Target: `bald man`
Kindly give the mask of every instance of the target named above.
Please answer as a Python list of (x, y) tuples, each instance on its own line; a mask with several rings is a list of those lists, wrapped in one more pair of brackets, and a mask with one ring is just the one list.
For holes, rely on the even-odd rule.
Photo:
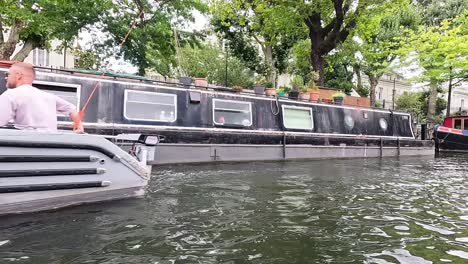
[(42, 91), (32, 86), (33, 81), (35, 78), (35, 71), (32, 65), (27, 63), (16, 63), (11, 66), (5, 78), (7, 83), (6, 85), (9, 89), (0, 96), (0, 126), (6, 125), (10, 120), (14, 120), (14, 126), (18, 129), (28, 129), (44, 131), (57, 131), (57, 117), (56, 113), (60, 112), (70, 116), (74, 123), (74, 131), (78, 133), (83, 133), (83, 127), (79, 115), (76, 111), (76, 107), (72, 104), (61, 98), (53, 94)]

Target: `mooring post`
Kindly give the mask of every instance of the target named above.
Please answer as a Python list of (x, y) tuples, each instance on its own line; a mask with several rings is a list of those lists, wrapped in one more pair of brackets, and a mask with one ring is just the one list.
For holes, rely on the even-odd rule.
[(283, 143), (282, 145), (283, 149), (282, 147), (283, 153), (283, 158), (285, 161), (286, 157), (286, 135), (283, 131)]
[(397, 141), (397, 155), (398, 157), (401, 155), (400, 144), (400, 140), (398, 136)]
[(380, 138), (380, 157), (383, 157), (383, 138)]

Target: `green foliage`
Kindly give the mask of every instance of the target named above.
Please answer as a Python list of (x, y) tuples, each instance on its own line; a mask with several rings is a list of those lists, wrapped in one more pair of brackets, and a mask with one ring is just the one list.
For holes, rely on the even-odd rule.
[(75, 58), (75, 68), (89, 70), (97, 70), (99, 69), (101, 65), (101, 61), (100, 59), (93, 51), (89, 50), (82, 50), (81, 48), (77, 48), (73, 50), (73, 54)]
[(292, 47), (290, 55), (290, 63), (288, 67), (288, 72), (292, 74), (301, 76), (304, 80), (308, 81), (309, 75), (311, 68), (310, 60), (311, 48), (310, 40), (303, 40), (298, 42)]
[(9, 28), (9, 33), (13, 35), (9, 42), (0, 37), (0, 56), (4, 59), (9, 59), (13, 52), (14, 48), (10, 51), (10, 44), (14, 47), (18, 44), (22, 44), (30, 49), (25, 52), (26, 57), (31, 49), (38, 48), (42, 48), (46, 49), (50, 48), (50, 41), (56, 39), (71, 44), (80, 30), (92, 24), (99, 22), (101, 17), (105, 15), (112, 6), (112, 0), (99, 0), (101, 1), (89, 0), (59, 1), (41, 0), (25, 0), (21, 1), (9, 0), (4, 0), (0, 6), (0, 29), (4, 30)]
[(177, 64), (176, 56), (177, 39), (180, 46), (197, 43), (202, 38), (202, 34), (179, 31), (175, 31), (174, 24), (182, 25), (188, 21), (193, 21), (192, 10), (198, 10), (201, 12), (207, 12), (207, 7), (203, 0), (174, 0), (168, 1), (158, 0), (154, 1), (146, 0), (139, 1), (113, 1), (114, 6), (102, 20), (101, 24), (98, 25), (98, 29), (106, 33), (107, 39), (102, 43), (96, 45), (100, 53), (105, 57), (112, 55), (115, 51), (115, 47), (120, 43), (134, 20), (138, 15), (140, 10), (144, 10), (144, 14), (142, 18), (138, 19), (134, 29), (129, 36), (129, 40), (125, 42), (121, 49), (117, 50), (117, 55), (139, 68), (139, 74), (144, 74), (147, 69), (152, 69), (163, 75), (168, 76), (171, 72), (171, 67)]
[(304, 79), (299, 75), (297, 75), (293, 77), (291, 81), (292, 89), (294, 91), (299, 91), (300, 88), (304, 86)]
[(339, 92), (335, 93), (331, 96), (334, 98), (342, 98), (346, 97), (346, 94), (342, 92)]
[(428, 26), (436, 26), (441, 24), (443, 20), (453, 19), (461, 14), (468, 9), (468, 0), (419, 0), (421, 12), (423, 14), (423, 18), (422, 22)]
[[(284, 72), (287, 66), (287, 62), (289, 51), (301, 34), (305, 36), (301, 19), (296, 19), (295, 13), (291, 11), (289, 7), (278, 3), (259, 0), (235, 0), (231, 1), (215, 0), (211, 2), (211, 10), (212, 16), (211, 23), (215, 31), (225, 39), (228, 40), (229, 48), (234, 55), (246, 63), (247, 66), (259, 74), (266, 76), (269, 81), (274, 81), (277, 70), (280, 73)], [(260, 50), (257, 45), (261, 46)]]
[[(225, 55), (217, 47), (209, 45), (192, 46), (188, 45), (180, 49), (180, 68), (184, 74), (193, 77), (207, 77), (210, 82), (220, 85), (225, 85), (225, 80), (226, 76), (225, 67), (226, 66)], [(240, 86), (248, 88), (253, 88), (253, 72), (243, 65), (239, 59), (233, 57), (229, 57), (228, 62), (228, 86)]]
[(357, 85), (356, 90), (357, 93), (362, 97), (368, 97), (369, 95), (370, 90), (367, 86), (361, 85)]
[(425, 70), (419, 79), (428, 81), (432, 83), (440, 83), (446, 81), (450, 78), (454, 79), (459, 78), (466, 79), (468, 70), (468, 62), (467, 58), (468, 54), (468, 10), (465, 10), (463, 14), (452, 20), (444, 20), (439, 26), (425, 27), (421, 27), (419, 31), (412, 33), (409, 41), (403, 49), (410, 51), (416, 51), (417, 56), (413, 56), (413, 59), (417, 61)]
[[(396, 99), (395, 104), (395, 108), (400, 111), (408, 112), (414, 117), (422, 123), (426, 122), (427, 110), (428, 106), (429, 90), (424, 92), (405, 92)], [(443, 111), (446, 109), (447, 103), (445, 99), (438, 97), (436, 102), (436, 106), (434, 122), (439, 123), (443, 120)]]
[(273, 82), (266, 82), (265, 85), (266, 88), (273, 88), (274, 86)]

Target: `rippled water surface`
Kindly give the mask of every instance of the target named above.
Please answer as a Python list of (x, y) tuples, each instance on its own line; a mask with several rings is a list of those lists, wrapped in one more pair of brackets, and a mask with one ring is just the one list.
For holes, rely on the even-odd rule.
[(298, 162), (264, 162), (211, 165), (190, 165), (156, 168), (147, 196), (143, 199), (137, 199), (77, 207), (53, 212), (0, 218), (0, 263), (261, 263), (374, 263), (378, 264), (397, 263), (468, 263), (468, 155), (462, 156), (388, 159), (304, 161)]

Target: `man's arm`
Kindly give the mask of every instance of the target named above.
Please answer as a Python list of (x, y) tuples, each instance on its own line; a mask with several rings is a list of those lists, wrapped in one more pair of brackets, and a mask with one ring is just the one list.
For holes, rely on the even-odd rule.
[(0, 95), (0, 126), (4, 126), (8, 124), (9, 121), (15, 118), (15, 113), (13, 101), (12, 102), (11, 98), (8, 96), (7, 91)]
[(76, 107), (72, 104), (65, 100), (57, 96), (56, 97), (56, 107), (57, 111), (63, 113), (67, 115), (69, 115), (73, 122), (73, 131), (77, 133), (84, 133), (84, 129), (81, 120), (81, 118), (78, 112), (76, 112)]

